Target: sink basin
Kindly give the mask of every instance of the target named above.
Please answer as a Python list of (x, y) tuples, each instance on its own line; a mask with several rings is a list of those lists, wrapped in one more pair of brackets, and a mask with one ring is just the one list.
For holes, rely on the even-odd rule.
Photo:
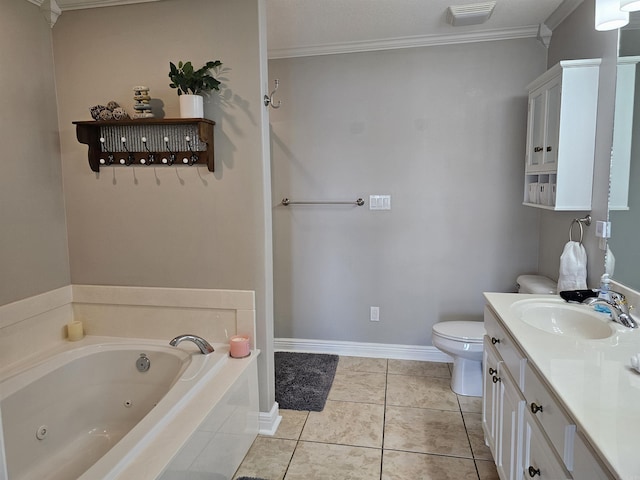
[(515, 302), (511, 307), (512, 312), (520, 320), (540, 330), (551, 334), (578, 339), (603, 339), (612, 336), (616, 331), (606, 315), (595, 312), (586, 306), (569, 304), (560, 300), (556, 301), (550, 300), (533, 299)]

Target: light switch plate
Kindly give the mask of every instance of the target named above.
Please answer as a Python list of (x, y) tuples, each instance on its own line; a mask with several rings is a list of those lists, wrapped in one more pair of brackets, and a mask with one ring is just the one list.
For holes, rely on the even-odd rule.
[(391, 210), (391, 195), (370, 195), (369, 200), (369, 206), (370, 210)]
[(611, 222), (605, 221), (597, 221), (596, 224), (596, 237), (607, 239), (610, 238), (611, 234)]

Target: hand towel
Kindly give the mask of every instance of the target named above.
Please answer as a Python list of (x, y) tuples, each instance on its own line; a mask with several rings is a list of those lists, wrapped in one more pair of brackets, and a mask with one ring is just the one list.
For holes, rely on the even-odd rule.
[(557, 286), (557, 291), (587, 289), (586, 279), (587, 273), (587, 258), (586, 251), (581, 243), (573, 241), (569, 241), (565, 246), (562, 254), (560, 260), (559, 276)]

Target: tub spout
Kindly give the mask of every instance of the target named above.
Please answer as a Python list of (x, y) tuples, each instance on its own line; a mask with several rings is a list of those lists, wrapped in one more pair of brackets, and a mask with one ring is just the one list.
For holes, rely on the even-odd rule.
[(190, 334), (183, 334), (185, 335), (180, 335), (171, 340), (169, 343), (172, 346), (176, 346), (183, 341), (191, 341), (200, 349), (201, 353), (206, 355), (214, 352), (214, 348), (204, 339), (198, 336)]

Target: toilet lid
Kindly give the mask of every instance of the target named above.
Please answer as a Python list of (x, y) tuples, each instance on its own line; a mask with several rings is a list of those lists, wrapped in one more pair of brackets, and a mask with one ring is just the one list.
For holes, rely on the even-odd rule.
[(485, 333), (484, 322), (468, 321), (451, 321), (436, 323), (432, 328), (433, 332), (442, 337), (454, 340), (463, 340), (470, 343), (481, 343), (486, 332)]

